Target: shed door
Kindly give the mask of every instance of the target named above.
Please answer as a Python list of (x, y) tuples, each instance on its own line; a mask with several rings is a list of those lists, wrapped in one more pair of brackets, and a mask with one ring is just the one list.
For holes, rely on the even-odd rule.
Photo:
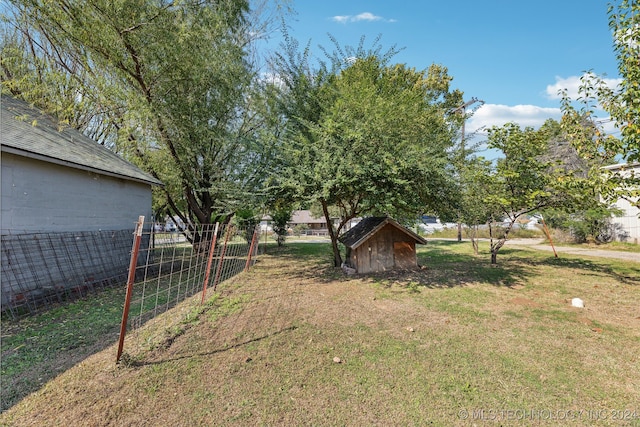
[(414, 247), (410, 242), (394, 242), (394, 251), (395, 267), (402, 269), (410, 269), (416, 267), (416, 257)]

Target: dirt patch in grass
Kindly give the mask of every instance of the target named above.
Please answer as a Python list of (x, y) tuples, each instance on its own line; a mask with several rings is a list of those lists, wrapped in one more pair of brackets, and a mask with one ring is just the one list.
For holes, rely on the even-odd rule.
[[(349, 278), (324, 265), (324, 252), (293, 244), (287, 249), (264, 256), (253, 270), (222, 284), (216, 293), (186, 321), (175, 321), (170, 311), (144, 327), (140, 334), (127, 338), (128, 362), (115, 366), (113, 346), (78, 363), (0, 416), (2, 425), (116, 425), (120, 426), (231, 425), (467, 425), (475, 423), (558, 425), (558, 418), (508, 418), (518, 411), (535, 410), (545, 414), (576, 413), (575, 425), (593, 425), (587, 414), (623, 409), (640, 416), (639, 322), (636, 302), (640, 299), (640, 270), (623, 270), (631, 280), (621, 281), (617, 265), (591, 264), (582, 269), (549, 261), (536, 254), (514, 250), (502, 258), (503, 265), (488, 270), (460, 245), (435, 247), (420, 256), (433, 262), (425, 271)], [(639, 425), (636, 419), (620, 423), (610, 417), (596, 420), (599, 425)], [(577, 310), (565, 301), (576, 295), (584, 298), (587, 307)], [(441, 270), (445, 268), (462, 276), (451, 279)], [(492, 418), (480, 419), (481, 410)]]

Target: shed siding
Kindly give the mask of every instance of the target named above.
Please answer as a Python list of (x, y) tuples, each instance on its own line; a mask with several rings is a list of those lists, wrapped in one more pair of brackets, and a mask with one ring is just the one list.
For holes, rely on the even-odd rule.
[(355, 267), (359, 273), (380, 272), (396, 268), (408, 269), (417, 267), (417, 262), (415, 252), (415, 240), (410, 236), (390, 224), (387, 224), (356, 249), (351, 251), (350, 260), (350, 264)]
[(133, 229), (139, 214), (151, 219), (151, 187), (146, 184), (106, 176), (23, 157), (5, 152), (2, 156), (1, 187), (1, 227), (3, 232), (10, 231), (15, 233), (41, 231), (54, 232), (111, 230)]
[(416, 254), (415, 249), (415, 242), (394, 242), (393, 247), (395, 263), (396, 266), (401, 269), (408, 269), (413, 268), (417, 266)]

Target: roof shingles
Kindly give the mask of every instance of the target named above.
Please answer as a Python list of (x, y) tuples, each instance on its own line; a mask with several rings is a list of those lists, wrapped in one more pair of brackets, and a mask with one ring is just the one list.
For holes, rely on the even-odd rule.
[(66, 165), (71, 167), (93, 171), (102, 174), (146, 183), (154, 185), (163, 185), (160, 181), (136, 167), (105, 147), (97, 143), (73, 128), (60, 126), (54, 119), (25, 102), (3, 94), (0, 98), (0, 131), (2, 150), (16, 154)]
[(426, 244), (426, 240), (410, 230), (404, 227), (389, 217), (369, 217), (361, 220), (358, 224), (342, 235), (339, 239), (345, 246), (354, 249), (356, 248), (366, 241), (381, 228), (387, 224), (389, 224), (397, 228), (413, 238), (417, 243)]

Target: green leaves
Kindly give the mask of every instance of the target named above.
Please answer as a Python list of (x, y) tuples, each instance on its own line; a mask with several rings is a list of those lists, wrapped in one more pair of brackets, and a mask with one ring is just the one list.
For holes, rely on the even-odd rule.
[[(588, 204), (597, 206), (599, 202), (594, 193), (594, 186), (588, 178), (582, 177), (586, 165), (572, 162), (576, 155), (564, 149), (558, 149), (563, 136), (558, 124), (554, 122), (548, 122), (537, 131), (531, 128), (522, 129), (512, 122), (500, 127), (489, 129), (488, 146), (500, 150), (505, 157), (497, 159), (495, 167), (480, 163), (477, 170), (480, 175), (474, 175), (472, 171), (467, 172), (470, 176), (466, 182), (477, 178), (483, 184), (481, 188), (476, 184), (467, 184), (481, 196), (487, 207), (479, 210), (479, 214), (487, 214), (496, 221), (506, 220), (507, 225), (491, 244), (492, 262), (496, 262), (497, 253), (507, 239), (508, 234), (518, 218), (524, 215), (551, 208), (572, 212)], [(477, 195), (470, 200), (478, 200)]]
[[(614, 50), (618, 64), (618, 71), (622, 79), (617, 88), (610, 88), (604, 76), (598, 76), (591, 72), (584, 75), (581, 82), (580, 93), (581, 108), (578, 112), (565, 92), (562, 103), (563, 115), (563, 124), (569, 134), (572, 143), (585, 158), (590, 159), (605, 158), (609, 159), (620, 158), (629, 163), (640, 162), (640, 65), (638, 58), (640, 51), (640, 5), (637, 1), (620, 0), (608, 6), (609, 24), (614, 40)], [(621, 138), (616, 138), (604, 133), (601, 125), (593, 115), (594, 107), (599, 104), (612, 117), (621, 133)], [(585, 132), (585, 128), (591, 131)]]
[(323, 64), (313, 72), (308, 63), (308, 49), (302, 55), (295, 55), (296, 43), (290, 43), (285, 50), (287, 56), (279, 56), (278, 67), (286, 86), (281, 102), (288, 121), (287, 137), (284, 142), (284, 166), (277, 176), (283, 187), (296, 191), (298, 199), (309, 203), (320, 202), (328, 213), (328, 207), (338, 207), (340, 220), (334, 239), (348, 220), (358, 216), (386, 214), (402, 218), (415, 217), (426, 210), (437, 211), (451, 203), (453, 180), (447, 154), (453, 135), (445, 120), (449, 99), (448, 91), (450, 79), (444, 67), (434, 65), (427, 71), (417, 71), (400, 64), (388, 65), (389, 55), (381, 55), (379, 47), (369, 50), (360, 47), (356, 50), (339, 48), (328, 58), (332, 60), (331, 71)]

